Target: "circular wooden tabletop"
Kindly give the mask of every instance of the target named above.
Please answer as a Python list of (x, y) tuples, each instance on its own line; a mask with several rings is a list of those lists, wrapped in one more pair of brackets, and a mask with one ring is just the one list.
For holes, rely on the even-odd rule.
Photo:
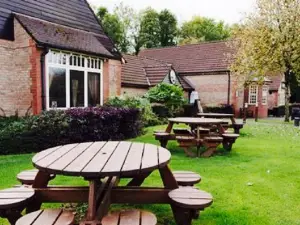
[(230, 118), (234, 117), (234, 114), (230, 114), (216, 113), (199, 113), (196, 115), (205, 117), (210, 118)]
[(200, 118), (192, 117), (179, 117), (177, 118), (170, 118), (169, 121), (175, 123), (181, 123), (190, 124), (201, 125), (214, 124), (212, 125), (219, 124), (220, 124), (224, 121), (217, 119)]
[(34, 166), (40, 170), (52, 174), (56, 174), (72, 176), (81, 176), (87, 178), (114, 176), (135, 176), (141, 173), (153, 171), (154, 170), (165, 166), (169, 163), (171, 156), (170, 152), (168, 150), (158, 146), (150, 144), (129, 142), (115, 142), (93, 142), (67, 145), (54, 147), (41, 152), (35, 155), (32, 160)]

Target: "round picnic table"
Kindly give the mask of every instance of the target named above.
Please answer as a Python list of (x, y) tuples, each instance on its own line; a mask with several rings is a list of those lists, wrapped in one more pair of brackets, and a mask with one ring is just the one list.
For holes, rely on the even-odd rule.
[[(163, 183), (170, 188), (174, 189), (178, 188), (176, 181), (167, 165), (170, 161), (171, 155), (168, 150), (158, 146), (150, 144), (127, 142), (110, 142), (94, 142), (64, 145), (48, 149), (35, 155), (32, 160), (33, 164), (39, 171), (32, 188), (46, 188), (48, 184), (50, 174), (70, 176), (79, 176), (84, 178), (89, 181), (88, 200), (87, 223), (82, 224), (89, 224), (98, 225), (105, 214), (108, 210), (109, 206), (110, 196), (99, 202), (98, 200), (101, 183), (100, 179), (107, 178), (110, 182), (114, 179), (117, 183), (119, 178), (125, 177), (128, 178), (133, 178), (128, 186), (140, 186), (146, 177), (150, 175), (152, 171), (159, 169), (162, 176)], [(68, 196), (68, 191), (65, 189), (65, 196), (60, 197), (68, 199), (75, 198), (80, 196)], [(45, 196), (52, 191), (45, 189)], [(42, 202), (38, 202), (35, 206), (39, 208)], [(131, 197), (124, 196), (125, 201)], [(54, 197), (54, 193), (47, 198)], [(122, 201), (121, 196), (117, 200)], [(135, 196), (132, 192), (130, 196)], [(109, 188), (105, 187), (102, 191)], [(111, 191), (112, 187), (107, 192)], [(123, 195), (126, 195), (126, 191)]]

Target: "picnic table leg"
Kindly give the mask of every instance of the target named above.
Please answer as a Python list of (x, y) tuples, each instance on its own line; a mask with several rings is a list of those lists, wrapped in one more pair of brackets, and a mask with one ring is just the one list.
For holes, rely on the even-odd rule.
[(4, 218), (8, 218), (7, 219), (11, 225), (15, 225), (18, 219), (22, 217), (21, 213), (24, 208), (20, 209), (14, 209), (2, 211), (0, 209), (0, 216)]
[[(171, 204), (171, 206), (175, 220), (177, 225), (191, 225), (192, 219), (195, 214), (192, 210), (189, 210), (181, 208)], [(164, 167), (159, 169), (160, 174), (165, 188), (171, 189), (175, 189), (179, 188), (177, 181), (176, 181), (172, 172), (168, 166), (166, 166)]]
[[(39, 171), (36, 176), (36, 177), (32, 186), (34, 188), (45, 188), (47, 187), (49, 182), (51, 178), (51, 175), (48, 173), (41, 171)], [(41, 202), (37, 197), (30, 205), (30, 206), (27, 207), (26, 212), (26, 213), (30, 213), (36, 211), (40, 209), (42, 204), (42, 200)]]
[(169, 122), (168, 126), (167, 127), (165, 132), (167, 133), (171, 133), (174, 123), (173, 122)]
[(152, 172), (153, 171), (146, 173), (142, 173), (137, 176), (130, 181), (127, 185), (128, 186), (141, 186), (146, 178), (149, 177)]

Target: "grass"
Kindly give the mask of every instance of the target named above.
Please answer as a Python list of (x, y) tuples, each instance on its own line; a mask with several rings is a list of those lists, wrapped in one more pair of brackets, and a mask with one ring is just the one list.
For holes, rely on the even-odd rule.
[[(171, 169), (176, 170), (192, 170), (202, 175), (202, 181), (198, 187), (211, 193), (215, 199), (213, 205), (202, 213), (200, 219), (193, 222), (194, 225), (293, 225), (300, 225), (300, 219), (299, 215), (300, 207), (299, 201), (300, 197), (300, 144), (299, 139), (300, 131), (291, 124), (284, 124), (274, 120), (269, 120), (256, 123), (249, 121), (247, 126), (242, 131), (242, 137), (238, 139), (231, 153), (217, 156), (207, 159), (187, 158), (175, 142), (169, 143), (168, 147), (172, 154)], [(15, 179), (16, 174), (22, 170), (31, 168), (31, 159), (33, 155), (5, 156), (0, 157), (1, 166), (0, 171), (1, 180), (0, 188), (6, 188), (18, 183)], [(169, 206), (153, 205), (155, 206), (138, 206), (153, 211), (159, 219), (159, 225), (175, 225)], [(165, 126), (148, 128), (145, 135), (134, 140), (157, 144), (152, 135), (153, 130), (162, 130)], [(60, 177), (51, 182), (57, 184), (84, 184), (85, 182), (79, 179)], [(156, 186), (161, 185), (159, 174), (154, 172), (147, 180), (145, 185)], [(0, 224), (6, 224), (2, 219)]]

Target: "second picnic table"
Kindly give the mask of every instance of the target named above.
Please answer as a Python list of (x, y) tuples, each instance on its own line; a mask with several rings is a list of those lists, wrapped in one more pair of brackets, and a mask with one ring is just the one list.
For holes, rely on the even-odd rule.
[[(34, 156), (32, 160), (34, 165), (39, 171), (33, 185), (36, 193), (36, 197), (30, 208), (30, 211), (38, 210), (43, 202), (73, 203), (82, 202), (88, 202), (88, 207), (86, 219), (82, 224), (89, 224), (96, 225), (100, 224), (103, 217), (107, 214), (110, 204), (114, 203), (125, 204), (170, 204), (172, 208), (175, 219), (178, 225), (185, 224), (191, 224), (192, 217), (194, 210), (202, 210), (213, 202), (210, 194), (200, 191), (196, 193), (191, 189), (191, 197), (188, 190), (182, 193), (168, 165), (171, 158), (170, 152), (164, 148), (150, 144), (126, 142), (90, 142), (91, 143), (68, 144), (70, 145), (59, 146), (43, 151)], [(47, 186), (50, 179), (50, 174), (82, 177), (89, 182), (89, 188), (85, 187), (57, 187)], [(159, 170), (164, 188), (154, 188), (140, 187), (144, 181), (154, 170)], [(130, 178), (132, 179), (127, 186), (118, 186), (118, 181), (122, 178)], [(193, 198), (193, 202), (188, 201), (189, 198)], [(176, 192), (172, 196), (172, 191)]]

